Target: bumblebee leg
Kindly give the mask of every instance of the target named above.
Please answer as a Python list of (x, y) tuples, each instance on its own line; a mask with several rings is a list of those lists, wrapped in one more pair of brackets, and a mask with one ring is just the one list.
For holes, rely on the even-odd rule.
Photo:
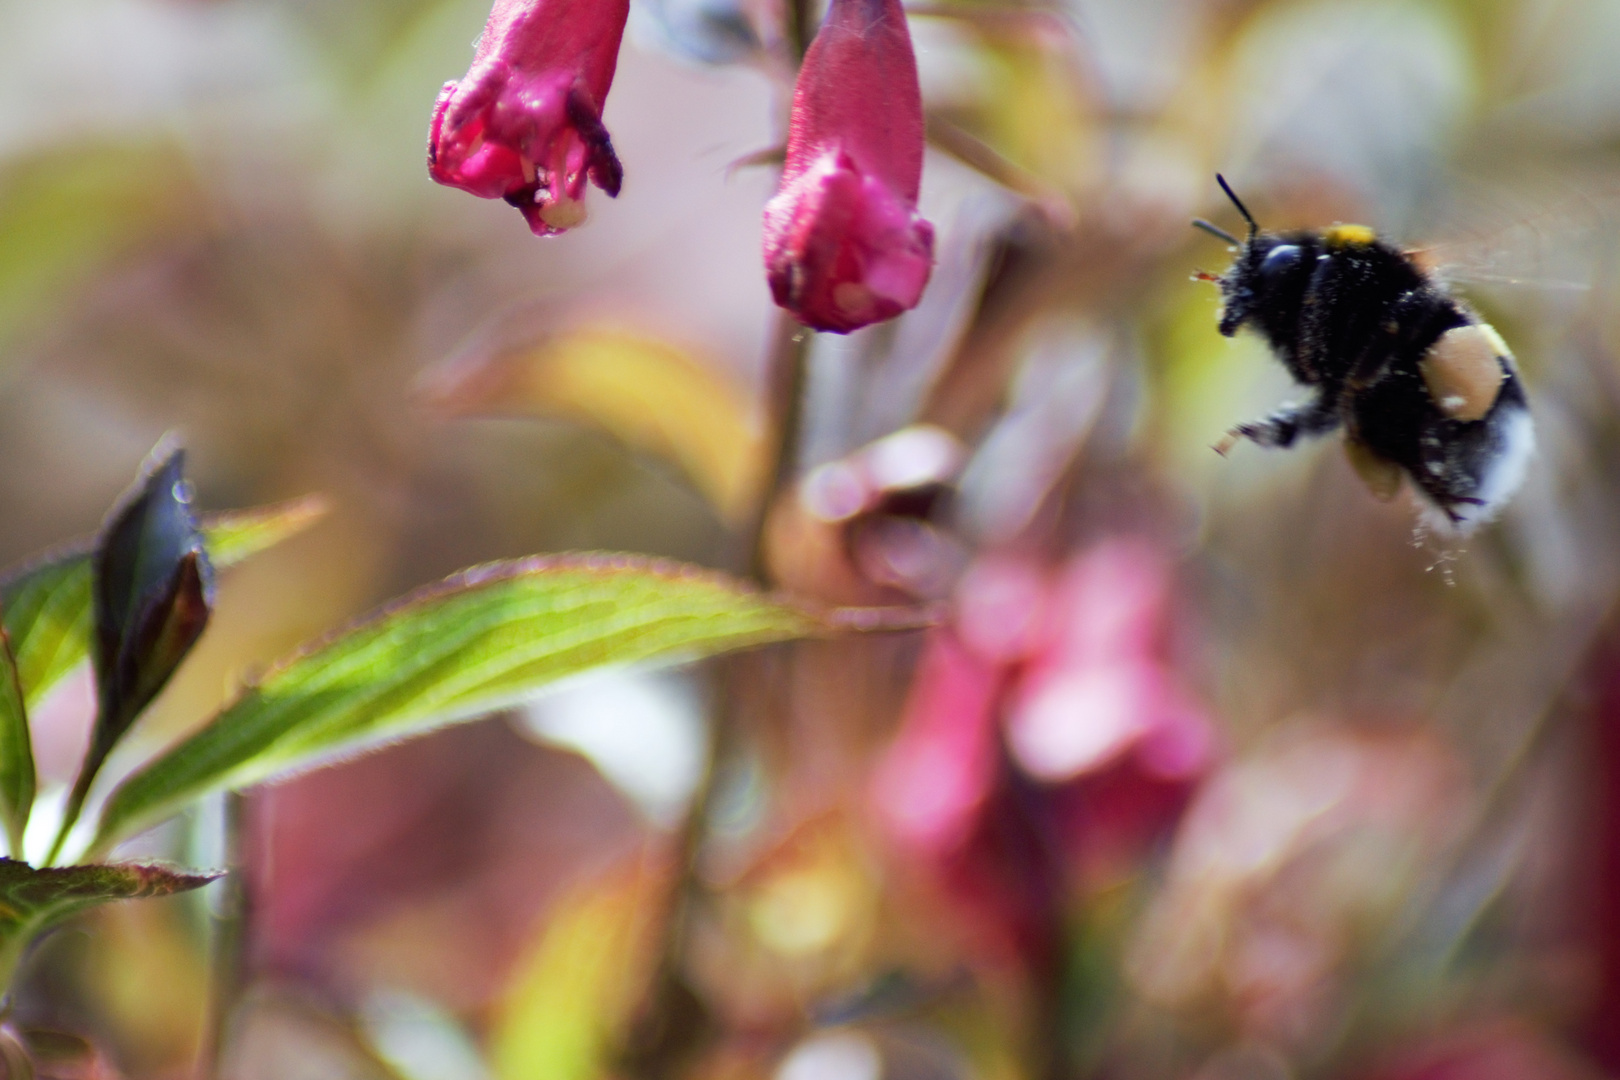
[(1262, 419), (1236, 426), (1215, 446), (1215, 450), (1224, 456), (1239, 439), (1247, 439), (1261, 446), (1286, 448), (1292, 445), (1298, 437), (1320, 435), (1334, 430), (1342, 421), (1336, 401), (1325, 395), (1303, 404), (1287, 406)]

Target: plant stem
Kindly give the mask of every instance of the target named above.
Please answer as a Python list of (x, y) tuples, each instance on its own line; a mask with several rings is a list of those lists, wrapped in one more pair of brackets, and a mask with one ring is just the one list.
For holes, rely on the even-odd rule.
[[(683, 978), (686, 948), (704, 890), (697, 869), (724, 767), (737, 756), (745, 717), (744, 704), (748, 667), (756, 658), (744, 656), (731, 659), (725, 666), (719, 705), (715, 712), (706, 767), (675, 843), (674, 880), (668, 895), (664, 939), (646, 1003), (626, 1043), (626, 1065), (632, 1074), (655, 1080), (676, 1074), (684, 1058), (700, 1046), (708, 1032), (701, 1004)], [(769, 511), (794, 482), (802, 422), (806, 364), (812, 335), (784, 311), (779, 316), (768, 359), (766, 398), (773, 435), (767, 482), (742, 540), (751, 577), (764, 588), (770, 585), (763, 542)]]
[(98, 703), (92, 729), (91, 739), (65, 806), (62, 822), (43, 865), (48, 866), (54, 865), (67, 839), (80, 817), (90, 789), (117, 738), (106, 739), (103, 733), (109, 730), (120, 731), (128, 727), (133, 718), (120, 716), (112, 711), (105, 697), (100, 695), (98, 687)]
[(246, 879), (246, 796), (234, 791), (225, 794), (224, 816), (227, 874), (221, 886), (224, 895), (211, 919), (212, 957), (208, 1011), (196, 1060), (196, 1080), (209, 1080), (220, 1075), (232, 1017), (242, 996), (247, 968), (246, 958), (250, 935), (252, 909), (251, 896)]
[(784, 21), (784, 39), (791, 52), (791, 58), (795, 67), (801, 62), (814, 36), (816, 28), (812, 23), (814, 13), (810, 0), (790, 0), (785, 4)]
[[(624, 1066), (631, 1075), (657, 1080), (676, 1075), (684, 1061), (711, 1033), (703, 1006), (683, 977), (686, 949), (703, 891), (697, 868), (724, 767), (737, 754), (743, 722), (744, 673), (752, 658), (743, 655), (727, 662), (704, 772), (675, 842), (674, 880), (668, 895), (662, 948), (644, 1004), (625, 1043)], [(771, 587), (765, 548), (765, 528), (770, 512), (795, 479), (802, 424), (808, 354), (813, 334), (784, 310), (778, 314), (767, 358), (765, 396), (771, 442), (764, 483), (748, 526), (739, 534), (740, 563), (746, 562), (750, 576), (762, 587)], [(795, 70), (813, 37), (811, 0), (786, 0), (783, 34)]]
[(780, 311), (768, 364), (766, 394), (774, 436), (767, 478), (745, 536), (749, 575), (759, 586), (768, 588), (772, 585), (766, 564), (765, 529), (770, 511), (796, 477), (798, 448), (802, 431), (803, 405), (808, 354), (813, 333), (786, 312)]
[(70, 833), (80, 817), (93, 775), (86, 769), (82, 769), (71, 791), (65, 806), (62, 822), (46, 857), (43, 861), (42, 866), (51, 866), (55, 864)]

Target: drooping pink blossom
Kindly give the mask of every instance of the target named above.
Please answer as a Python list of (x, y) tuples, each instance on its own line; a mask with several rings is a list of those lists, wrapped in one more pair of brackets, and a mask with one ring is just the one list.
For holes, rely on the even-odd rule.
[(947, 626), (929, 634), (897, 736), (873, 775), (873, 795), (879, 816), (895, 845), (918, 872), (918, 882), (942, 901), (971, 950), (983, 960), (997, 964), (1013, 963), (1043, 977), (1048, 976), (1056, 950), (1061, 871), (1042, 842), (1044, 824), (1030, 818), (1028, 792), (1020, 791), (996, 736), (1000, 702), (1012, 669), (975, 653)]
[(768, 279), (776, 302), (813, 328), (843, 333), (890, 318), (917, 305), (932, 269), (933, 227), (917, 213), (924, 144), (923, 114), (915, 60), (900, 0), (832, 0), (824, 25), (806, 55), (796, 86), (785, 163), (779, 193), (765, 206), (764, 251)]
[(587, 179), (613, 197), (620, 191), (623, 171), (601, 119), (628, 14), (628, 0), (496, 0), (466, 77), (445, 84), (434, 109), (428, 149), (429, 172), (435, 181), (486, 198), (501, 198), (520, 210), (534, 234), (557, 235), (585, 220), (584, 193)]

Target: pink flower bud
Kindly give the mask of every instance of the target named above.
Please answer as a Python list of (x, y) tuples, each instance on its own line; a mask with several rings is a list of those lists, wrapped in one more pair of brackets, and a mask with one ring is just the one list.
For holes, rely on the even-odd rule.
[(915, 60), (900, 0), (832, 0), (826, 20), (807, 54), (797, 82), (781, 187), (764, 211), (764, 247), (767, 276), (776, 302), (812, 328), (843, 333), (892, 317), (917, 305), (932, 268), (933, 228), (917, 212), (924, 143), (923, 115)]
[(612, 197), (619, 193), (623, 172), (601, 119), (628, 13), (628, 0), (496, 0), (466, 78), (446, 83), (436, 103), (429, 137), (428, 166), (433, 180), (487, 198), (502, 198), (520, 210), (536, 235), (555, 235), (584, 221), (583, 197), (587, 178)]

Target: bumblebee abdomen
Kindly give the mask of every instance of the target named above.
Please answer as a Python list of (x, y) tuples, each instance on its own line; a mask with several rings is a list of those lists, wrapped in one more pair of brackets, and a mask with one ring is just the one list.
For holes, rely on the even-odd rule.
[[(1535, 442), (1526, 399), (1510, 355), (1489, 355), (1490, 372), (1476, 362), (1476, 338), (1501, 342), (1487, 324), (1469, 323), (1444, 333), (1418, 356), (1407, 356), (1392, 364), (1382, 379), (1348, 399), (1350, 437), (1375, 456), (1399, 466), (1453, 527), (1468, 528), (1493, 516), (1519, 486)], [(1435, 374), (1436, 365), (1449, 365), (1445, 380)], [(1441, 393), (1431, 388), (1440, 380)]]

